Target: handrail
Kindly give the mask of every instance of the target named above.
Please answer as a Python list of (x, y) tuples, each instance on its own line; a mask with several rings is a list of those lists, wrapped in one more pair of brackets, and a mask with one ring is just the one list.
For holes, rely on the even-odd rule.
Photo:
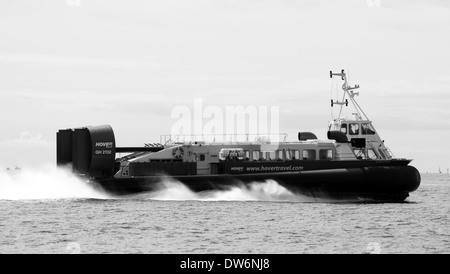
[(166, 134), (160, 136), (160, 143), (166, 145), (178, 143), (210, 142), (208, 143), (229, 142), (229, 143), (236, 142), (252, 142), (261, 143), (282, 142), (286, 142), (288, 134), (286, 133), (271, 133), (269, 134)]

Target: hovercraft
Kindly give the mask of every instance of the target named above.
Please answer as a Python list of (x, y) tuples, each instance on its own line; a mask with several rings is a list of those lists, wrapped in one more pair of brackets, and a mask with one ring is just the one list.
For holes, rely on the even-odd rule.
[[(372, 123), (355, 100), (357, 85), (349, 86), (344, 69), (339, 73), (330, 72), (330, 77), (339, 76), (343, 82), (343, 95), (341, 100), (331, 100), (331, 107), (340, 106), (339, 115), (329, 123), (327, 140), (319, 140), (312, 132), (299, 132), (297, 141), (287, 141), (283, 139), (275, 144), (263, 138), (234, 142), (207, 142), (194, 140), (184, 141), (168, 137), (164, 143), (146, 144), (142, 147), (117, 147), (113, 130), (109, 125), (62, 129), (57, 132), (57, 165), (61, 166), (70, 165), (73, 172), (114, 196), (118, 196), (151, 191), (158, 189), (160, 182), (168, 178), (181, 182), (193, 191), (224, 190), (237, 185), (248, 186), (253, 183), (274, 180), (279, 184), (294, 193), (318, 198), (341, 199), (372, 199), (378, 201), (402, 201), (420, 186), (420, 174), (416, 168), (410, 165), (411, 159), (395, 158), (391, 152), (385, 145)], [(356, 110), (352, 118), (343, 118), (342, 109), (350, 103)], [(116, 155), (127, 154), (121, 158)]]

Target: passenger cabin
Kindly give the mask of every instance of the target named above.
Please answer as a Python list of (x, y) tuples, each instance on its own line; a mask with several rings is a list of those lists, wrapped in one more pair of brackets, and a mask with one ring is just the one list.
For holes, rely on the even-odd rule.
[(151, 152), (127, 157), (124, 161), (120, 159), (120, 166), (117, 170), (115, 177), (159, 175), (165, 174), (176, 175), (198, 175), (252, 173), (263, 172), (284, 172), (304, 170), (305, 166), (313, 166), (317, 161), (321, 162), (339, 160), (356, 160), (355, 155), (351, 152), (349, 144), (345, 144), (349, 153), (341, 155), (342, 148), (337, 148), (335, 140), (326, 140), (308, 139), (291, 142), (281, 142), (277, 143), (263, 142), (237, 142), (221, 143), (215, 142), (207, 143), (198, 141), (165, 145), (163, 150), (156, 152)]

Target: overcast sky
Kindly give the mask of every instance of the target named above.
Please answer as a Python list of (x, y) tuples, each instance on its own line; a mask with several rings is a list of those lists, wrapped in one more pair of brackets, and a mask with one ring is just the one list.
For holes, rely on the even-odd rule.
[(328, 71), (348, 70), (351, 84), (360, 84), (358, 101), (396, 157), (413, 158), (412, 164), (422, 172), (437, 172), (439, 166), (445, 173), (450, 164), (450, 35), (450, 2), (442, 0), (423, 1), (349, 0), (344, 1), (246, 0), (207, 0), (171, 1), (68, 0), (38, 1), (1, 0), (0, 8), (0, 168), (31, 165), (48, 162), (55, 163), (57, 129), (108, 124), (114, 128), (117, 146), (138, 146), (150, 142), (159, 142), (160, 135), (169, 133), (175, 121), (170, 114), (175, 106), (193, 107), (195, 98), (201, 98), (204, 106), (269, 106), (279, 106), (280, 132), (286, 132), (293, 141), (298, 131), (311, 131), (324, 138), (331, 117), (330, 100), (334, 92)]

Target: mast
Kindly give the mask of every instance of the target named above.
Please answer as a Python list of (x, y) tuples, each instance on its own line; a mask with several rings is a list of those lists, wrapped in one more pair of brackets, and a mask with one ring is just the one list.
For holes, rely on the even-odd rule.
[(337, 100), (338, 101), (331, 100), (331, 108), (335, 105), (340, 105), (340, 108), (338, 118), (340, 118), (342, 114), (343, 105), (348, 106), (348, 99), (345, 97), (348, 97), (353, 105), (356, 111), (359, 118), (361, 119), (370, 120), (369, 118), (364, 112), (355, 99), (355, 95), (359, 95), (359, 92), (355, 92), (352, 90), (358, 89), (360, 85), (349, 86), (346, 74), (343, 69), (342, 69), (340, 73), (334, 73), (330, 70), (330, 79), (334, 76), (340, 76), (344, 83), (342, 86), (344, 93), (341, 101)]

